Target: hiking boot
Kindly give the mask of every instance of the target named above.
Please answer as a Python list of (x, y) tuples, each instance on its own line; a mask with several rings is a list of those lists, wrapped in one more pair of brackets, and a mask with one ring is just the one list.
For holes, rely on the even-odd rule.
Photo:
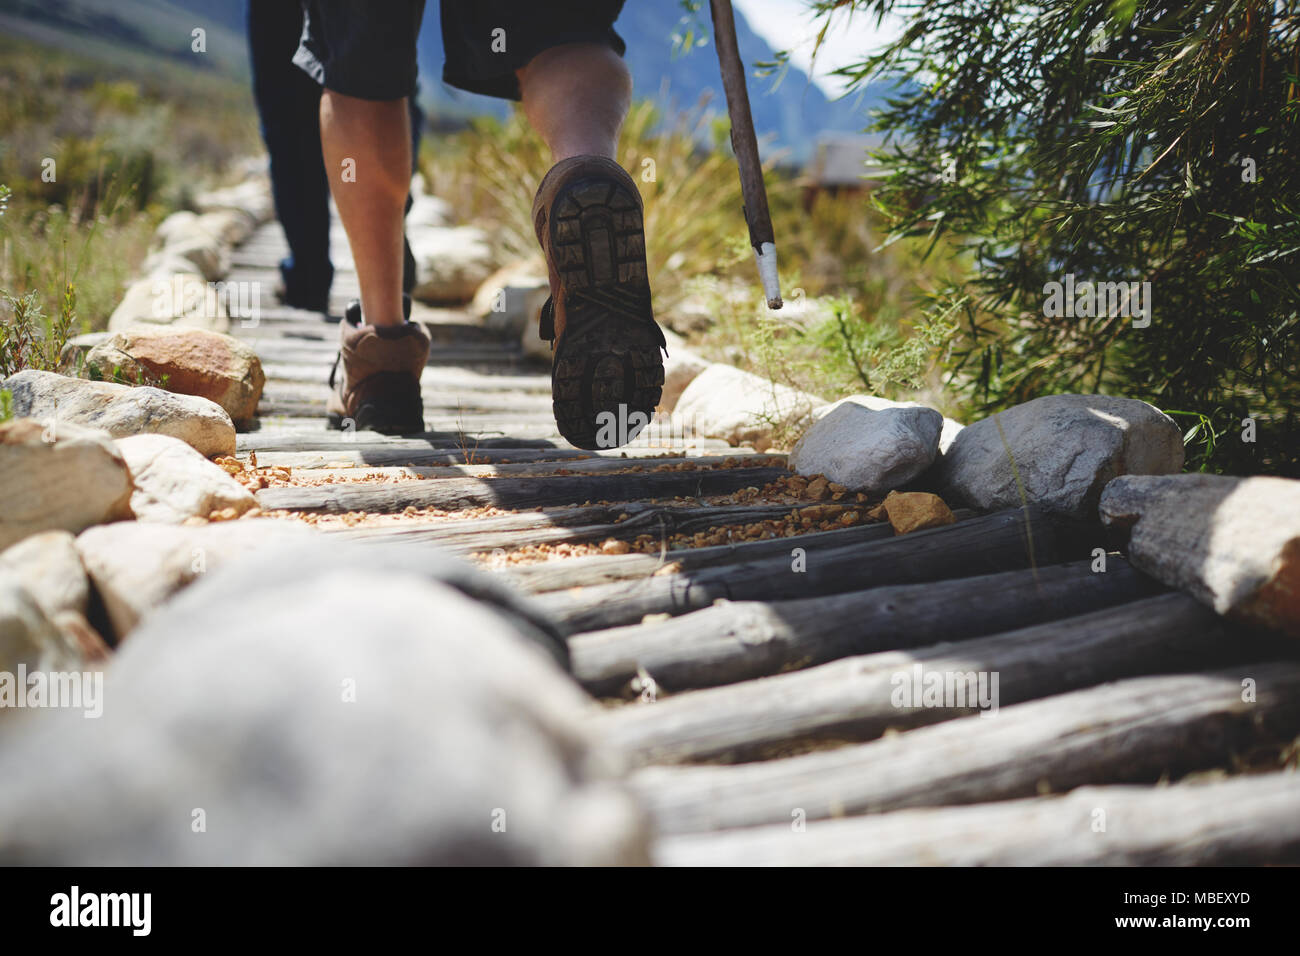
[(630, 175), (613, 160), (594, 155), (565, 159), (551, 169), (541, 183), (532, 209), (536, 233), (548, 263), (551, 295), (542, 310), (538, 335), (553, 342), (552, 377), (553, 412), (560, 432), (571, 444), (583, 449), (612, 448), (631, 440), (650, 421), (661, 398), (664, 373), (661, 352), (667, 343), (653, 316), (647, 272), (641, 195)]
[(424, 432), (424, 424), (419, 379), (428, 357), (431, 340), (421, 324), (409, 321), (410, 301), (404, 298), (405, 323), (399, 326), (381, 327), (363, 324), (359, 301), (350, 302), (340, 326), (340, 350), (329, 379), (333, 391), (327, 405), (329, 427), (352, 430), (371, 430), (385, 434), (406, 434)]

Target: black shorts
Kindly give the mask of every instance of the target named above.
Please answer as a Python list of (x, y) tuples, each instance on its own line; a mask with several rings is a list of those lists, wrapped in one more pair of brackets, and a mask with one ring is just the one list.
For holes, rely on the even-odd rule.
[[(441, 24), (445, 53), (443, 80), (450, 85), (479, 94), (518, 100), (521, 94), (515, 73), (543, 50), (566, 43), (583, 42), (604, 44), (623, 56), (627, 47), (613, 27), (625, 0), (441, 0)], [(394, 100), (415, 94), (418, 71), (416, 40), (424, 12), (425, 0), (301, 0), (304, 11), (303, 35), (293, 61), (326, 88), (347, 95), (369, 100)]]

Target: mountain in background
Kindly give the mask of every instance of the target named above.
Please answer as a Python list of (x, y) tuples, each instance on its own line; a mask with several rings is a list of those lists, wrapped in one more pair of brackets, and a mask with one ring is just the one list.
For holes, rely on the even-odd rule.
[[(241, 78), (248, 76), (245, 42), (245, 0), (0, 0), (0, 29), (42, 43), (101, 56), (110, 47), (135, 56), (152, 55)], [(735, 11), (739, 50), (750, 71), (751, 106), (758, 136), (796, 161), (807, 160), (820, 133), (862, 130), (868, 123), (867, 112), (884, 98), (878, 87), (832, 102), (800, 69), (790, 66), (778, 84), (773, 77), (753, 77), (753, 64), (775, 60), (773, 48), (751, 30), (739, 10)], [(677, 0), (629, 0), (615, 27), (627, 43), (626, 59), (633, 76), (636, 97), (653, 99), (668, 113), (692, 108), (707, 95), (714, 110), (725, 112), (717, 61), (711, 42), (674, 58), (672, 36), (678, 31), (682, 13)], [(465, 93), (441, 83), (443, 51), (436, 1), (429, 3), (418, 44), (421, 73), (421, 99), (432, 118), (444, 121), (484, 114), (504, 116), (509, 107), (502, 101)], [(201, 26), (207, 31), (207, 57), (198, 57), (190, 52), (191, 30)]]

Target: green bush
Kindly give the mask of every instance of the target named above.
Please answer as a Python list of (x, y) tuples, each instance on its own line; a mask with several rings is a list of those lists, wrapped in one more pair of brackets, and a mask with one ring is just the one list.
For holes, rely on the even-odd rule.
[[(881, 158), (891, 173), (878, 195), (895, 237), (950, 237), (970, 250), (977, 268), (970, 279), (945, 290), (950, 303), (965, 300), (947, 381), (978, 408), (989, 412), (1045, 393), (1099, 391), (1148, 399), (1188, 426), (1189, 467), (1300, 475), (1300, 283), (1300, 46), (1300, 16), (1295, 5), (1223, 0), (1171, 4), (1149, 0), (1031, 4), (1006, 0), (815, 0), (823, 18), (848, 5), (858, 14), (902, 16), (905, 26), (897, 42), (842, 73), (858, 84), (877, 78), (902, 81), (876, 124), (891, 137)], [(1120, 301), (1108, 300), (1100, 315), (1055, 313), (1047, 301), (1069, 274), (1081, 282), (1150, 282), (1150, 325), (1125, 314)], [(1257, 422), (1255, 443), (1240, 440), (1248, 416)]]

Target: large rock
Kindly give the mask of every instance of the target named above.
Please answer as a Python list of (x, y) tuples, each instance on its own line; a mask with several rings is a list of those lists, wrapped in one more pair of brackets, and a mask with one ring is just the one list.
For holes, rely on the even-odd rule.
[(408, 228), (407, 238), (416, 262), (416, 283), (412, 292), (413, 298), (432, 303), (463, 303), (471, 300), (479, 286), (495, 271), (495, 265), (487, 235), (479, 227), (440, 227)]
[(115, 642), (124, 639), (146, 615), (166, 602), (170, 597), (204, 575), (256, 551), (305, 536), (318, 541), (317, 534), (305, 526), (271, 519), (251, 519), (194, 526), (155, 523), (119, 522), (90, 529), (77, 537), (76, 545), (83, 564), (103, 604)]
[(185, 234), (148, 256), (144, 262), (142, 271), (147, 279), (168, 279), (177, 272), (195, 271), (207, 281), (214, 282), (225, 277), (230, 268), (230, 248), (216, 236), (203, 231), (196, 231)]
[(1099, 508), (1102, 522), (1126, 538), (1130, 563), (1170, 586), (1186, 591), (1219, 613), (1300, 637), (1300, 481), (1268, 477), (1241, 478), (1200, 474), (1158, 476), (1123, 476), (1108, 483), (1101, 496)]
[(227, 209), (237, 210), (248, 215), (258, 224), (269, 222), (274, 216), (274, 206), (268, 178), (258, 175), (249, 178), (237, 185), (204, 193), (195, 198), (195, 206), (199, 211), (205, 213)]
[(197, 235), (213, 237), (226, 247), (234, 246), (245, 240), (257, 226), (252, 217), (243, 211), (228, 208), (215, 210), (201, 215), (185, 210), (175, 212), (164, 219), (156, 229), (153, 244), (155, 251)]
[(124, 459), (106, 434), (65, 423), (50, 430), (45, 423), (27, 417), (0, 424), (0, 545), (2, 550), (29, 536), (56, 528), (76, 532), (98, 523), (130, 518), (131, 477)]
[(87, 358), (91, 350), (96, 346), (108, 340), (114, 334), (108, 331), (87, 333), (68, 338), (60, 352), (58, 370), (63, 374), (77, 376), (84, 370)]
[(1093, 519), (1102, 488), (1114, 477), (1127, 474), (1154, 475), (1179, 472), (1185, 457), (1180, 430), (1171, 418), (1143, 401), (1096, 395), (1058, 395), (1040, 398), (1012, 408), (963, 429), (941, 460), (938, 476), (950, 499), (983, 509), (994, 510), (1022, 504), (1015, 479), (1017, 469), (1029, 502), (1078, 518)]
[(265, 381), (265, 376), (258, 356), (246, 343), (227, 335), (206, 330), (139, 326), (114, 333), (92, 348), (86, 356), (86, 368), (97, 370), (102, 378), (110, 378), (114, 369), (120, 369), (128, 380), (157, 381), (166, 391), (203, 397), (221, 406), (236, 424), (254, 418)]
[[(0, 573), (0, 680), (16, 681), (20, 666), (28, 671), (57, 672), (80, 671), (84, 662), (83, 656), (77, 644), (52, 621), (28, 587), (12, 575)], [(0, 716), (10, 708), (0, 705)]]
[[(813, 410), (813, 417), (819, 419), (846, 403), (858, 404), (875, 411), (891, 408), (927, 408), (924, 404), (913, 401), (900, 402), (865, 394), (856, 394)], [(939, 454), (945, 453), (957, 436), (965, 426), (953, 419), (945, 416), (939, 439)]]
[(89, 583), (76, 548), (74, 535), (63, 529), (34, 534), (0, 553), (0, 576), (12, 577), (25, 587), (47, 615), (53, 617), (63, 611), (86, 613), (89, 600)]
[(682, 394), (690, 383), (712, 363), (690, 350), (681, 336), (666, 328), (664, 332), (667, 345), (664, 360), (664, 380), (659, 408), (670, 412), (674, 410)]
[(273, 553), (204, 580), (156, 616), (119, 653), (104, 682), (105, 713), (91, 730), (59, 713), (0, 743), (0, 863), (171, 865), (535, 864), (562, 865), (646, 863), (645, 818), (616, 779), (621, 768), (587, 732), (589, 700), (537, 645), (543, 623), (422, 571), (420, 549), (402, 549), (395, 562), (361, 551), (313, 549)]
[(8, 377), (0, 386), (12, 391), (15, 415), (38, 419), (56, 431), (65, 424), (82, 425), (103, 430), (116, 439), (142, 433), (166, 434), (185, 441), (205, 456), (234, 455), (236, 446), (235, 429), (230, 416), (218, 405), (202, 397), (174, 394), (149, 386), (131, 386), (100, 381), (86, 381), (48, 372), (27, 370)]
[[(29, 537), (0, 553), (0, 579), (12, 582), (34, 600), (41, 610), (40, 618), (23, 610), (23, 598), (15, 598), (13, 590), (8, 591), (9, 609), (25, 632), (27, 647), (36, 649), (37, 655), (48, 653), (64, 659), (73, 654), (83, 665), (106, 659), (110, 653), (103, 639), (88, 621), (89, 605), (89, 582), (76, 549), (74, 535), (62, 530), (43, 532)], [(58, 637), (51, 636), (50, 625), (60, 633)]]
[(690, 433), (753, 446), (756, 450), (765, 451), (776, 441), (784, 441), (810, 419), (812, 410), (825, 404), (824, 400), (813, 395), (778, 384), (728, 365), (714, 363), (697, 375), (683, 391), (674, 408), (674, 419)]
[(135, 490), (131, 498), (131, 506), (138, 520), (171, 523), (180, 523), (192, 517), (209, 517), (215, 512), (234, 512), (225, 517), (241, 515), (257, 506), (253, 494), (221, 468), (211, 462), (185, 443), (169, 436), (149, 434), (119, 439), (116, 443), (130, 469)]
[(814, 422), (795, 446), (789, 458), (789, 466), (801, 475), (823, 474), (831, 481), (868, 494), (876, 494), (903, 486), (923, 473), (936, 459), (943, 418), (937, 411), (922, 407), (892, 407), (875, 411), (848, 401)]
[(450, 205), (441, 198), (428, 195), (417, 195), (412, 197), (412, 205), (405, 218), (407, 229), (413, 231), (433, 227), (446, 227), (452, 225), (453, 217)]
[(108, 330), (117, 331), (143, 324), (172, 325), (181, 327), (206, 329), (217, 332), (227, 332), (231, 325), (225, 302), (214, 286), (182, 264), (182, 272), (138, 280), (129, 286), (123, 299), (109, 318)]
[(482, 321), (485, 327), (506, 337), (516, 338), (530, 329), (536, 337), (537, 322), (542, 307), (550, 293), (546, 270), (533, 261), (521, 260), (497, 270), (478, 287), (470, 307), (471, 312)]

